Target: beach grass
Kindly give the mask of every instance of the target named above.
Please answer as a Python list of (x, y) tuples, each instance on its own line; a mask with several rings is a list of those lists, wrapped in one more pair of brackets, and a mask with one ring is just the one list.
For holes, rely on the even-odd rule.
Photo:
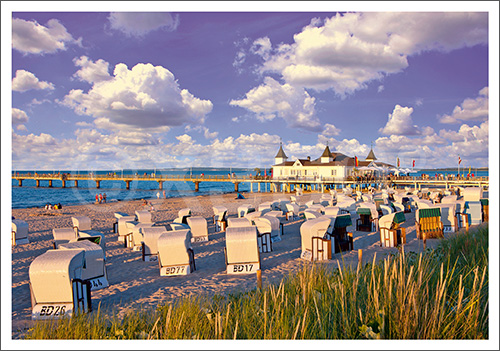
[(236, 294), (179, 298), (174, 302), (152, 308), (138, 308), (128, 312), (122, 316), (95, 306), (92, 313), (54, 321), (37, 322), (25, 335), (26, 339), (282, 339), (488, 339), (489, 306), (488, 299), (488, 223), (460, 232), (451, 238), (443, 240), (435, 250), (429, 249), (422, 253), (404, 252), (355, 268), (339, 266), (336, 270), (327, 269), (322, 263), (305, 264), (301, 270), (284, 278), (279, 284)]

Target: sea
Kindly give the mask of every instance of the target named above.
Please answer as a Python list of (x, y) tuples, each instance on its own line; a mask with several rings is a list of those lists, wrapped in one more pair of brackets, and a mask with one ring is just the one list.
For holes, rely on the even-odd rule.
[[(199, 191), (195, 193), (195, 186), (193, 182), (187, 181), (167, 181), (163, 183), (163, 190), (159, 190), (157, 180), (145, 181), (132, 181), (127, 191), (125, 181), (115, 180), (107, 180), (101, 181), (100, 188), (96, 188), (95, 181), (88, 181), (82, 180), (78, 181), (78, 187), (74, 187), (74, 182), (67, 182), (63, 189), (61, 180), (53, 180), (53, 187), (48, 187), (48, 181), (41, 181), (40, 187), (36, 187), (36, 181), (26, 179), (20, 188), (17, 180), (12, 179), (12, 208), (24, 208), (43, 207), (47, 204), (76, 205), (94, 203), (96, 195), (106, 193), (107, 202), (147, 199), (156, 199), (159, 192), (160, 198), (164, 198), (163, 191), (164, 189), (166, 198), (205, 195), (214, 195), (234, 192), (234, 184), (230, 182), (200, 182)], [(250, 175), (256, 176), (257, 170), (246, 168), (184, 168), (182, 169), (153, 169), (116, 170), (68, 171), (62, 170), (44, 171), (38, 170), (37, 173), (60, 173), (105, 175), (111, 173), (116, 173), (117, 177), (137, 174), (141, 175), (154, 173), (158, 176), (172, 175), (177, 176), (198, 176), (202, 174), (206, 176), (226, 176), (233, 173), (237, 178)], [(421, 170), (408, 174), (412, 176), (420, 176), (424, 174), (431, 176), (438, 174), (448, 175), (452, 174), (456, 175), (458, 171), (448, 170)], [(250, 192), (250, 183), (243, 182), (239, 184), (239, 193)], [(474, 170), (470, 171), (477, 177), (484, 177), (489, 175), (487, 170)], [(11, 172), (22, 174), (36, 172), (24, 170)], [(261, 169), (261, 175), (270, 174), (270, 169)], [(468, 170), (460, 169), (461, 175), (467, 175)]]

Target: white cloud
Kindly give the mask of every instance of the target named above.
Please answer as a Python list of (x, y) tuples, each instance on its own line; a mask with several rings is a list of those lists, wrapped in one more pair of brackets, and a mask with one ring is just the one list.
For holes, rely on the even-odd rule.
[(244, 99), (230, 101), (230, 105), (242, 107), (256, 114), (256, 118), (260, 121), (272, 120), (277, 117), (284, 119), (289, 127), (317, 131), (321, 130), (320, 122), (316, 115), (315, 106), (315, 98), (310, 96), (304, 89), (298, 89), (288, 84), (282, 85), (271, 77), (265, 77), (263, 84), (249, 91)]
[(378, 94), (379, 93), (382, 92), (385, 88), (384, 89), (384, 85), (379, 85), (377, 89)]
[(334, 136), (339, 135), (341, 130), (334, 126), (335, 125), (329, 124), (328, 123), (324, 125), (324, 128), (322, 134), (326, 136)]
[(485, 87), (479, 91), (479, 95), (476, 99), (469, 98), (465, 99), (460, 106), (456, 106), (453, 111), (451, 115), (444, 115), (439, 118), (440, 122), (447, 124), (458, 123), (461, 121), (479, 121), (479, 122), (487, 120), (489, 115), (489, 87)]
[(185, 123), (203, 123), (205, 117), (212, 109), (212, 103), (208, 100), (202, 100), (195, 97), (185, 89), (181, 90), (173, 74), (167, 68), (139, 63), (129, 70), (125, 64), (116, 64), (111, 80), (95, 82), (92, 87), (87, 93), (79, 89), (70, 91), (65, 97), (62, 104), (72, 108), (79, 114), (92, 116), (96, 118), (95, 123), (100, 128), (118, 130), (125, 128), (168, 130), (172, 126), (179, 126)]
[[(293, 44), (280, 44), (260, 68), (260, 72), (280, 72), (287, 83), (320, 90), (332, 89), (338, 94), (342, 96), (366, 87), (369, 82), (380, 79), (387, 75), (400, 72), (408, 66), (408, 57), (426, 51), (434, 50), (447, 52), (458, 48), (488, 43), (488, 13), (428, 13), (409, 12), (405, 13), (387, 12), (369, 12), (340, 14), (325, 20), (323, 26), (318, 27), (320, 21), (315, 21), (293, 36)], [(271, 49), (266, 47), (265, 52), (269, 53)]]
[(415, 135), (420, 134), (419, 129), (416, 125), (413, 125), (412, 117), (411, 115), (413, 112), (413, 108), (405, 107), (399, 106), (401, 105), (396, 105), (392, 113), (388, 115), (388, 121), (385, 127), (379, 129), (379, 132), (386, 135)]
[(141, 37), (152, 31), (160, 29), (168, 31), (175, 31), (180, 23), (178, 15), (173, 16), (169, 13), (161, 12), (112, 12), (108, 18), (111, 24), (111, 28), (118, 30), (129, 36)]
[(260, 56), (265, 60), (269, 59), (270, 54), (272, 49), (272, 45), (270, 39), (267, 37), (262, 37), (254, 41), (249, 51)]
[(16, 128), (19, 130), (27, 130), (25, 126), (24, 127), (24, 123), (27, 123), (29, 120), (29, 118), (25, 111), (16, 108), (12, 108), (12, 125), (17, 127)]
[(84, 55), (79, 58), (75, 58), (73, 61), (76, 65), (82, 68), (73, 75), (84, 82), (94, 83), (111, 79), (112, 78), (109, 73), (109, 63), (101, 59), (94, 62)]
[(54, 90), (54, 84), (45, 81), (41, 81), (32, 73), (28, 71), (24, 70), (17, 70), (15, 76), (12, 80), (12, 91), (25, 92), (32, 89), (37, 90), (45, 90), (43, 89)]
[(25, 54), (38, 54), (53, 53), (59, 50), (63, 51), (67, 49), (66, 44), (76, 44), (80, 45), (81, 39), (76, 40), (69, 34), (64, 26), (57, 19), (51, 19), (48, 21), (46, 26), (41, 25), (35, 21), (28, 21), (21, 19), (14, 18), (12, 22), (12, 47), (17, 50)]

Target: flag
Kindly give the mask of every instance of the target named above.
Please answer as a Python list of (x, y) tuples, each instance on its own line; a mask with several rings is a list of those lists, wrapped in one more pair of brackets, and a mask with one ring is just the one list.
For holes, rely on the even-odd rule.
[(459, 165), (462, 161), (459, 155), (458, 159), (458, 163)]
[(397, 161), (397, 167), (400, 167), (400, 160), (398, 156)]
[(358, 159), (356, 155), (355, 158), (355, 167), (358, 167)]
[(471, 166), (469, 166), (469, 172), (468, 172), (470, 175), (471, 171)]
[(413, 167), (415, 167), (415, 160), (413, 160)]

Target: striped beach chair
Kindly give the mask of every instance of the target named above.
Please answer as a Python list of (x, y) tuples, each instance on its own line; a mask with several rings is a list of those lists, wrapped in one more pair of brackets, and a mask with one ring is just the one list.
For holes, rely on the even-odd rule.
[(443, 224), (441, 220), (441, 209), (437, 207), (431, 208), (419, 208), (416, 212), (416, 230), (418, 239), (423, 239), (423, 234), (425, 233), (426, 238), (441, 238), (444, 236), (443, 229), (444, 229)]
[(406, 232), (405, 228), (399, 226), (406, 221), (404, 214), (404, 211), (399, 211), (382, 216), (379, 220), (380, 238), (380, 246), (385, 247), (395, 247), (401, 244), (406, 244)]

